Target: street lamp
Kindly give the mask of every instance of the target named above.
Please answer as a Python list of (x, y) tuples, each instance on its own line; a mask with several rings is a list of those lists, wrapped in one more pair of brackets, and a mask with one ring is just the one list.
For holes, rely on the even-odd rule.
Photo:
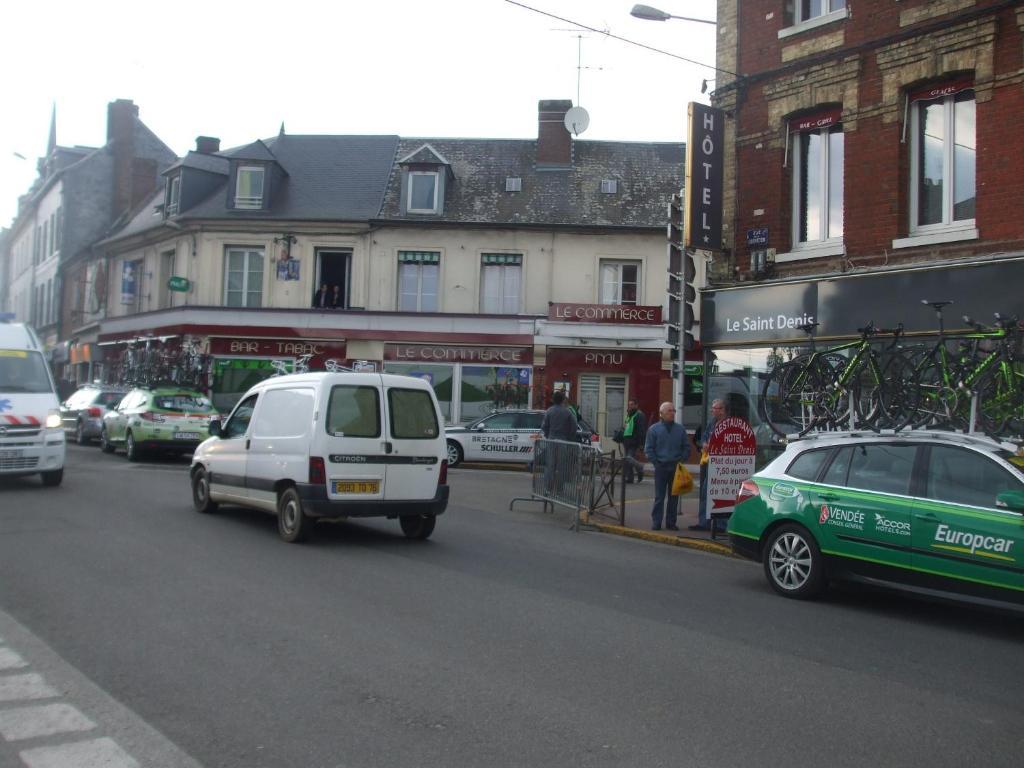
[(715, 25), (717, 21), (673, 15), (656, 8), (646, 5), (636, 4), (631, 10), (631, 15), (639, 19), (655, 21), (666, 21), (670, 19), (677, 19), (708, 24)]

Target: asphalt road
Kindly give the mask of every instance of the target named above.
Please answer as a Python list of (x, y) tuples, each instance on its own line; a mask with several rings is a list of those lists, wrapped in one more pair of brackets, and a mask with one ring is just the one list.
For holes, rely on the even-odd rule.
[[(837, 591), (824, 602), (802, 603), (773, 596), (756, 564), (603, 534), (569, 532), (569, 514), (546, 515), (528, 505), (508, 512), (508, 500), (528, 486), (526, 474), (464, 468), (451, 471), (452, 503), (429, 542), (405, 541), (396, 522), (321, 523), (308, 546), (281, 543), (272, 517), (236, 508), (205, 517), (190, 510), (186, 461), (156, 460), (140, 464), (72, 445), (63, 486), (44, 490), (36, 478), (0, 483), (0, 765), (83, 765), (67, 745), (114, 753), (105, 765), (312, 768), (320, 766), (858, 766), (1021, 766), (1024, 755), (1024, 622), (1021, 618), (858, 590)], [(16, 714), (45, 704), (65, 704), (94, 725), (27, 737), (8, 726)], [(27, 701), (17, 690), (46, 682), (51, 690)]]

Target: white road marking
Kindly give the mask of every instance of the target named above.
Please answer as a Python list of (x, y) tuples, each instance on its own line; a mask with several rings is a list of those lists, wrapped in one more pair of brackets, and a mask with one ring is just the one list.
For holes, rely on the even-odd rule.
[(20, 674), (0, 677), (0, 702), (5, 702), (60, 697), (59, 692), (49, 686), (39, 674), (33, 673)]
[(5, 671), (27, 667), (29, 665), (22, 658), (22, 657), (12, 650), (8, 648), (4, 648), (0, 647), (0, 670)]
[(140, 768), (139, 763), (121, 749), (111, 738), (101, 738), (95, 740), (35, 748), (21, 752), (20, 757), (28, 768)]
[(55, 703), (0, 711), (0, 734), (6, 741), (12, 741), (49, 736), (60, 733), (80, 732), (95, 728), (96, 724), (83, 715), (79, 710), (69, 704)]

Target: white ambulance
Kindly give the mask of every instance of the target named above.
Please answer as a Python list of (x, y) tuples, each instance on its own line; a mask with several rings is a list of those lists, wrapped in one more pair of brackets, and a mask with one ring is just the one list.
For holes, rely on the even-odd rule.
[(0, 320), (0, 476), (41, 474), (44, 486), (58, 486), (62, 481), (65, 458), (65, 438), (55, 385), (39, 339), (29, 326)]

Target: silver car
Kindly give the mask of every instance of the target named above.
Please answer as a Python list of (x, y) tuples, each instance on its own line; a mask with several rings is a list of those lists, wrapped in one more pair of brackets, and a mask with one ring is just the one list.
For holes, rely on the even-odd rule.
[(73, 435), (75, 442), (80, 445), (86, 445), (99, 436), (102, 430), (103, 416), (121, 400), (128, 390), (114, 386), (86, 385), (73, 393), (61, 406), (62, 424), (67, 435)]
[[(545, 411), (529, 409), (514, 409), (490, 414), (464, 426), (447, 427), (445, 431), (447, 442), (449, 467), (454, 467), (464, 462), (532, 463), (536, 441), (541, 435), (540, 431)], [(577, 438), (580, 442), (586, 444), (599, 443), (600, 437), (585, 420), (579, 419)]]

